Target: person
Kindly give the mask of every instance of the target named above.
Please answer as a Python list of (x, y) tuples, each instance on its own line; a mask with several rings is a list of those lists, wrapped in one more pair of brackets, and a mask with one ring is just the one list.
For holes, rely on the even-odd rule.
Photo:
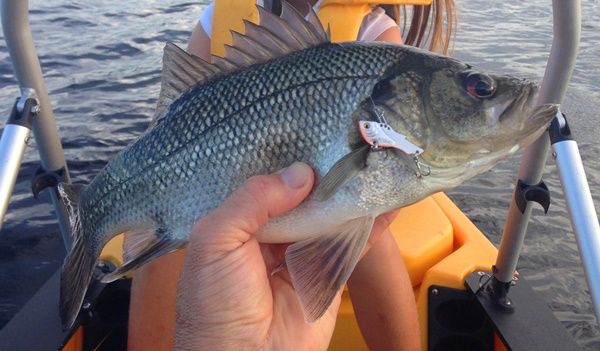
[[(191, 234), (188, 248), (157, 259), (135, 271), (132, 286), (128, 344), (130, 350), (169, 349), (174, 346), (178, 349), (241, 349), (271, 346), (276, 349), (325, 349), (330, 341), (340, 300), (339, 295), (323, 318), (313, 324), (306, 324), (285, 270), (270, 277), (269, 272), (282, 262), (285, 245), (259, 245), (251, 236), (267, 218), (266, 214), (275, 215), (298, 205), (311, 189), (314, 180), (312, 172), (306, 165), (296, 164), (280, 173), (252, 178), (233, 194), (216, 210), (199, 221)], [(377, 219), (368, 246), (348, 282), (348, 288), (359, 325), (369, 348), (379, 350), (417, 350), (421, 348), (418, 320), (409, 277), (394, 239), (385, 228), (393, 213)], [(411, 23), (404, 40), (399, 22), (404, 16), (400, 6), (375, 7), (362, 21), (357, 39), (426, 46), (429, 50), (448, 53), (454, 15), (453, 0), (434, 0), (432, 7), (414, 6)], [(188, 44), (188, 52), (210, 61), (211, 9), (209, 4), (194, 29)], [(305, 14), (309, 10), (306, 1), (291, 1), (292, 5)], [(252, 197), (254, 206), (247, 207), (246, 197)], [(433, 22), (429, 22), (430, 13), (434, 13)], [(288, 176), (295, 181), (287, 183)], [(178, 281), (179, 291), (176, 299)]]

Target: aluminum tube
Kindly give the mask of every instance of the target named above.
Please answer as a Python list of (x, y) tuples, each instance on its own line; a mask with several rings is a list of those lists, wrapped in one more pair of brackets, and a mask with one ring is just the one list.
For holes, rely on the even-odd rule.
[(47, 170), (54, 171), (61, 169), (65, 164), (64, 155), (55, 123), (52, 109), (43, 78), (41, 69), (28, 22), (28, 1), (22, 1), (2, 0), (2, 25), (7, 46), (13, 65), (15, 75), (20, 86), (34, 89), (38, 97), (40, 110), (33, 122), (33, 131), (38, 146), (43, 167)]
[[(32, 129), (35, 137), (42, 165), (46, 171), (58, 171), (64, 167), (64, 181), (71, 182), (68, 173), (60, 140), (55, 123), (51, 105), (44, 82), (41, 69), (33, 41), (28, 20), (28, 0), (2, 0), (0, 9), (3, 32), (16, 77), (21, 88), (32, 88), (36, 91), (39, 102), (40, 111), (34, 120)], [(70, 247), (70, 236), (68, 232), (68, 223), (66, 211), (55, 192), (51, 192), (51, 198), (59, 220), (59, 225), (66, 246)]]
[(597, 320), (600, 321), (600, 315), (599, 311), (600, 303), (600, 229), (598, 219), (577, 145), (574, 140), (559, 141), (552, 145), (561, 183), (563, 188), (573, 230), (576, 235), (577, 242), (596, 313)]
[(7, 124), (4, 129), (0, 141), (0, 229), (1, 229), (4, 218), (18, 173), (27, 144), (31, 129), (19, 125)]
[[(574, 67), (579, 43), (581, 22), (580, 0), (553, 0), (553, 42), (543, 81), (538, 98), (538, 104), (557, 103), (562, 103)], [(518, 259), (531, 214), (531, 203), (527, 204), (525, 211), (521, 213), (514, 199), (516, 192), (510, 205), (502, 236), (496, 267), (497, 271), (495, 275), (496, 279), (505, 283), (510, 282), (517, 265)], [(538, 183), (541, 179), (549, 147), (549, 140), (548, 135), (544, 134), (526, 150), (520, 164), (518, 176), (524, 183), (532, 185)]]

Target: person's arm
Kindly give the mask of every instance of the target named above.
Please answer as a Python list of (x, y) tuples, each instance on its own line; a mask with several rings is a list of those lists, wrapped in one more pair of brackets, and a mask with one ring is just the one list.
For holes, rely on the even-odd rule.
[(382, 33), (378, 36), (376, 37), (375, 41), (387, 42), (392, 43), (399, 44), (403, 44), (403, 41), (400, 30), (397, 26), (396, 26), (389, 28)]
[(192, 54), (201, 58), (210, 63), (211, 51), (211, 44), (212, 26), (214, 11), (214, 3), (211, 2), (203, 11), (191, 34), (188, 44), (187, 51)]
[(208, 62), (210, 62), (210, 53), (211, 43), (210, 38), (204, 29), (202, 25), (198, 22), (195, 27), (189, 39), (188, 44), (187, 51), (192, 54), (203, 59)]
[[(366, 255), (359, 261), (348, 282), (349, 292), (359, 326), (365, 340), (371, 350), (421, 350), (420, 335), (417, 311), (411, 283), (403, 260), (396, 243), (390, 232), (386, 230), (379, 239), (375, 241)], [(404, 44), (398, 26), (391, 26), (375, 38), (375, 41), (381, 41), (399, 44)]]
[(369, 348), (373, 350), (408, 350), (413, 351), (421, 349), (418, 319), (416, 305), (412, 286), (403, 260), (395, 241), (390, 232), (386, 231), (374, 244), (356, 267), (348, 282), (349, 292), (359, 326)]
[(128, 330), (128, 350), (132, 351), (159, 350), (171, 350), (173, 346), (173, 340), (175, 332), (175, 312), (176, 290), (186, 251), (185, 248), (152, 261), (136, 270), (132, 281)]

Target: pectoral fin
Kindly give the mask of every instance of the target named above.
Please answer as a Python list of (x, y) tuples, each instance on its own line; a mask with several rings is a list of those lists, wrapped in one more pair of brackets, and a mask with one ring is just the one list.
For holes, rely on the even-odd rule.
[(339, 289), (344, 285), (354, 268), (367, 241), (374, 221), (374, 217), (361, 217), (344, 223), (330, 232), (316, 238), (298, 242), (289, 246), (286, 252), (285, 261), (294, 287), (301, 303), (307, 322), (313, 322), (322, 316), (330, 305)]
[(318, 201), (324, 201), (331, 197), (345, 182), (357, 174), (360, 170), (364, 168), (366, 164), (366, 160), (371, 147), (370, 145), (364, 145), (352, 151), (337, 161), (319, 183), (313, 193), (312, 198)]

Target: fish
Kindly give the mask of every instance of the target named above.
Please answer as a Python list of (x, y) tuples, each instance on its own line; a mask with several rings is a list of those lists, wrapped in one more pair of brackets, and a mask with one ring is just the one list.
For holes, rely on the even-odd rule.
[[(255, 236), (262, 243), (291, 243), (286, 252), (285, 263), (308, 322), (316, 321), (323, 314), (356, 265), (376, 216), (416, 202), (435, 192), (447, 190), (492, 167), (495, 163), (537, 139), (558, 110), (556, 105), (535, 106), (537, 84), (524, 79), (486, 73), (455, 59), (409, 46), (370, 42), (331, 43), (313, 11), (306, 18), (284, 1), (281, 18), (259, 7), (259, 24), (245, 22), (245, 34), (232, 32), (233, 44), (226, 47), (226, 57), (213, 56), (210, 64), (169, 43), (164, 48), (161, 90), (152, 124), (142, 136), (115, 156), (88, 185), (59, 183), (58, 194), (68, 210), (72, 245), (62, 265), (59, 310), (64, 329), (74, 325), (102, 247), (115, 235), (126, 233), (125, 264), (101, 278), (106, 283), (154, 259), (185, 246), (194, 223), (215, 208), (249, 177), (276, 171), (299, 161), (309, 164), (315, 171), (316, 187), (298, 207), (269, 221)], [(369, 135), (368, 126), (380, 126), (384, 134)], [(404, 147), (388, 147), (401, 139)], [(382, 135), (393, 139), (389, 145), (383, 142)]]

